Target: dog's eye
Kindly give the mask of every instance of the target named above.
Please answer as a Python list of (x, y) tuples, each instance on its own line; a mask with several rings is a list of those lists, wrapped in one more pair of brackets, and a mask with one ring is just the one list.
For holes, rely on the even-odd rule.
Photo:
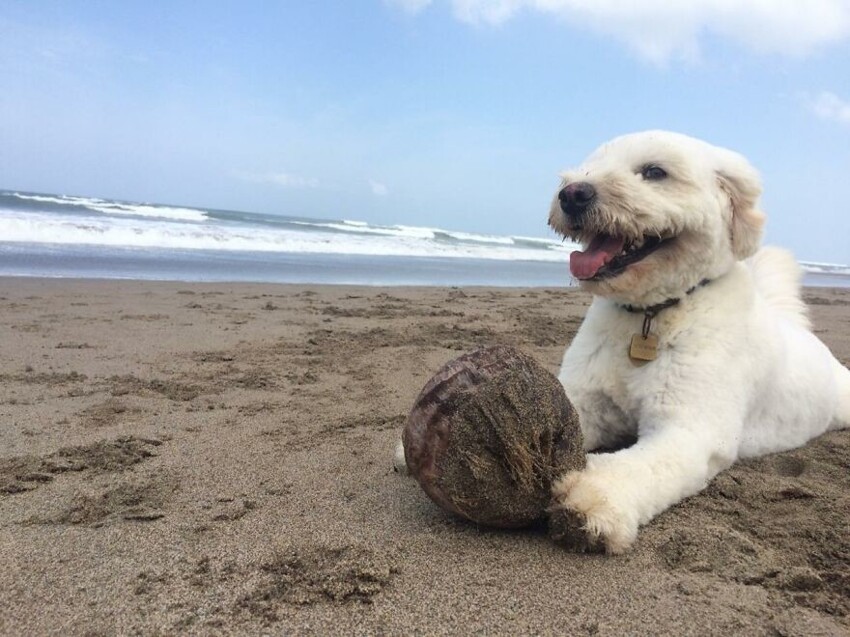
[(641, 174), (644, 179), (654, 181), (663, 179), (667, 177), (667, 172), (659, 166), (652, 164), (644, 166), (641, 170)]

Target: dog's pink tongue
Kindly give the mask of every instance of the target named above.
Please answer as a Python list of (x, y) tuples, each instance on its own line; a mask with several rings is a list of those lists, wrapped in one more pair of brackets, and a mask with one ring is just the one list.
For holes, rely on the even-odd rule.
[(573, 251), (570, 256), (570, 272), (578, 279), (590, 279), (608, 262), (622, 251), (625, 242), (625, 238), (600, 234), (595, 237), (585, 251)]

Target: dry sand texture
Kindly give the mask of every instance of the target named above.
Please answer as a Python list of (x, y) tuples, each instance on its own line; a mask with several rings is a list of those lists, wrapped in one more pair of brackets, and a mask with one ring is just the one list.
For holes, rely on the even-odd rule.
[[(411, 403), (430, 375), (449, 359), (477, 346), (504, 343), (521, 347), (554, 372), (589, 299), (576, 290), (401, 289), (0, 279), (0, 634), (448, 634), (483, 633), (605, 635), (833, 635), (850, 634), (850, 432), (832, 433), (796, 451), (742, 463), (718, 477), (706, 491), (663, 514), (643, 531), (633, 552), (618, 558), (570, 554), (548, 540), (544, 530), (490, 531), (454, 519), (435, 507), (414, 482), (391, 472), (391, 452)], [(809, 290), (816, 329), (845, 363), (850, 363), (850, 290)]]

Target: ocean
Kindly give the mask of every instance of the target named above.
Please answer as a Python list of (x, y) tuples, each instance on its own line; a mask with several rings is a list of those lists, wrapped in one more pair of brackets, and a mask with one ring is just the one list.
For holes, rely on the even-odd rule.
[[(97, 198), (0, 190), (0, 276), (23, 276), (192, 281), (236, 281), (378, 285), (503, 286), (566, 286), (574, 284), (568, 269), (569, 254), (576, 246), (553, 237), (502, 236), (407, 225), (377, 225), (355, 220), (333, 220), (122, 201)], [(805, 284), (850, 287), (850, 265), (804, 262)]]

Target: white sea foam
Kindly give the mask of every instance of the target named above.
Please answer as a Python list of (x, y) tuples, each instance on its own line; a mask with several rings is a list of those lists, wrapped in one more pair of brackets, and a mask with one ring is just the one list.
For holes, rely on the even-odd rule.
[[(317, 228), (341, 231), (347, 233), (421, 239), (426, 240), (449, 241), (487, 245), (510, 246), (523, 246), (532, 248), (547, 249), (564, 252), (563, 242), (542, 238), (514, 237), (446, 230), (433, 227), (398, 225), (389, 226), (371, 225), (366, 222), (344, 220), (340, 222), (332, 221), (324, 222), (299, 220), (291, 223), (308, 228)], [(568, 244), (569, 249), (575, 249), (574, 244)]]
[(353, 234), (376, 235), (433, 239), (435, 234), (430, 229), (400, 226), (374, 226), (364, 222), (360, 223), (356, 223), (349, 221), (337, 222), (333, 221), (323, 222), (294, 221), (293, 224), (306, 227), (305, 229), (313, 228), (330, 229)]
[(142, 217), (170, 219), (185, 221), (204, 221), (209, 217), (204, 211), (187, 208), (147, 204), (123, 203), (88, 197), (33, 195), (17, 193), (12, 193), (17, 199), (78, 207), (108, 215), (138, 216)]
[(801, 262), (801, 267), (807, 272), (815, 274), (825, 274), (846, 275), (850, 275), (850, 266), (841, 264), (824, 263), (814, 262)]
[[(344, 254), (426, 257), (451, 257), (483, 259), (566, 262), (571, 251), (577, 248), (575, 244), (542, 237), (501, 236), (404, 225), (383, 226), (355, 220), (330, 221), (275, 218), (272, 224), (220, 222), (203, 211), (179, 207), (117, 202), (97, 198), (10, 193), (4, 193), (20, 200), (68, 207), (63, 213), (12, 208), (0, 208), (0, 241), (53, 244), (90, 245), (167, 249)], [(802, 262), (801, 266), (808, 274), (850, 276), (850, 265), (816, 262)]]
[(514, 245), (513, 239), (507, 236), (487, 235), (472, 233), (455, 231), (439, 230), (435, 230), (435, 234), (442, 235), (455, 240), (473, 242), (477, 242), (485, 244), (508, 245)]
[(311, 231), (307, 226), (332, 224), (306, 224), (303, 230), (281, 229), (244, 225), (221, 224), (210, 221), (200, 224), (172, 221), (159, 221), (127, 218), (66, 215), (0, 210), (0, 237), (3, 241), (35, 243), (116, 246), (143, 248), (228, 250), (239, 251), (345, 254), (424, 257), (450, 257), (505, 260), (546, 261), (565, 261), (562, 245), (552, 242), (554, 249), (525, 248), (506, 242), (498, 244), (492, 242), (460, 241), (447, 242), (436, 240), (432, 229), (398, 226), (393, 233), (385, 228), (378, 232), (340, 233)]

